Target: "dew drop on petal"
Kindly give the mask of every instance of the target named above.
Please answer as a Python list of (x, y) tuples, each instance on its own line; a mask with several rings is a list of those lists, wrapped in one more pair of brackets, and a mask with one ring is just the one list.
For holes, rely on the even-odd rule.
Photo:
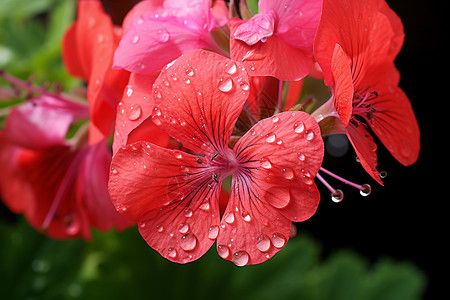
[(304, 132), (305, 128), (305, 124), (301, 121), (294, 124), (294, 130), (296, 133), (300, 133)]
[(301, 161), (305, 161), (306, 157), (303, 153), (298, 153), (299, 160)]
[(344, 194), (342, 190), (338, 189), (333, 193), (331, 194), (331, 198), (333, 202), (338, 203), (342, 201), (344, 197)]
[(279, 117), (276, 115), (272, 117), (272, 121), (273, 123), (277, 123), (279, 121)]
[(129, 85), (130, 86), (127, 86), (126, 94), (128, 97), (132, 97), (131, 96), (133, 92), (133, 89), (131, 85)]
[(231, 75), (235, 74), (237, 70), (236, 64), (233, 62), (231, 62), (231, 65), (229, 67), (227, 66), (228, 67), (225, 72)]
[(209, 228), (208, 237), (209, 239), (214, 240), (218, 237), (219, 231), (219, 226), (215, 225), (214, 225)]
[(219, 90), (225, 93), (231, 92), (231, 91), (233, 87), (233, 82), (231, 78), (226, 78), (228, 79), (221, 79), (218, 86)]
[(370, 195), (372, 190), (370, 185), (368, 184), (364, 184), (362, 185), (363, 189), (359, 191), (362, 196), (368, 196)]
[(230, 253), (230, 252), (229, 248), (225, 245), (219, 245), (217, 248), (217, 249), (219, 256), (223, 258), (223, 259), (227, 259), (229, 257)]
[(312, 185), (314, 181), (312, 176), (311, 173), (307, 170), (302, 170), (302, 178), (304, 183), (308, 185)]
[(304, 137), (307, 139), (305, 140), (311, 141), (314, 137), (314, 132), (312, 131), (306, 131), (304, 135)]
[(267, 134), (265, 141), (268, 143), (274, 143), (276, 139), (276, 135), (274, 133), (271, 133)]
[(271, 244), (270, 238), (266, 235), (265, 234), (261, 234), (257, 239), (256, 246), (259, 251), (264, 252), (265, 252), (269, 251)]
[(139, 119), (142, 114), (142, 110), (140, 105), (136, 104), (133, 104), (127, 109), (126, 114), (128, 119), (132, 121)]
[(180, 152), (176, 152), (174, 151), (173, 153), (175, 158), (180, 159), (182, 159), (182, 154)]
[(157, 225), (156, 228), (157, 232), (161, 232), (160, 233), (164, 231), (164, 226), (162, 225)]
[(282, 234), (278, 233), (274, 233), (271, 238), (272, 244), (277, 248), (283, 248), (286, 243), (286, 239)]
[(239, 84), (242, 90), (247, 91), (251, 88), (250, 87), (248, 83), (244, 81), (240, 82)]
[(158, 41), (164, 43), (168, 41), (170, 37), (169, 32), (165, 29), (162, 29), (158, 30)]
[(232, 261), (238, 266), (244, 266), (248, 263), (249, 259), (249, 254), (245, 251), (238, 251), (233, 254)]
[(229, 224), (233, 224), (235, 220), (235, 217), (233, 212), (231, 211), (227, 213), (224, 218), (225, 222)]
[(190, 228), (188, 224), (187, 223), (184, 223), (180, 224), (178, 229), (181, 234), (187, 234), (185, 233), (189, 232)]
[(241, 217), (245, 220), (243, 221), (250, 222), (252, 219), (250, 215), (247, 211), (243, 211), (241, 215), (243, 216)]
[(168, 251), (168, 256), (171, 258), (175, 258), (177, 256), (177, 252), (176, 249), (172, 248), (169, 248)]
[(198, 207), (202, 210), (205, 211), (209, 211), (210, 209), (210, 205), (208, 201), (207, 201), (203, 203)]
[(189, 208), (187, 208), (184, 213), (185, 217), (189, 218), (193, 216), (193, 211)]
[(271, 169), (272, 167), (272, 165), (269, 159), (265, 158), (261, 158), (260, 161), (261, 167), (265, 168), (266, 169)]
[(195, 73), (193, 69), (191, 68), (188, 69), (187, 68), (185, 72), (187, 76), (191, 77), (195, 75)]
[(186, 251), (190, 251), (194, 250), (197, 244), (197, 240), (194, 234), (193, 233), (189, 233), (181, 237), (180, 243), (180, 247), (184, 250)]
[(287, 167), (282, 169), (282, 173), (283, 177), (289, 180), (292, 180), (294, 177), (294, 173), (292, 169)]
[(135, 35), (134, 37), (133, 35), (132, 42), (134, 44), (136, 44), (139, 40), (140, 39), (139, 35)]

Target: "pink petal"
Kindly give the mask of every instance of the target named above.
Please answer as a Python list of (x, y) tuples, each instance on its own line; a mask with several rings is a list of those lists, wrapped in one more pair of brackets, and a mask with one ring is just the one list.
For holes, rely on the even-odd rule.
[(89, 117), (89, 112), (87, 106), (73, 102), (69, 102), (65, 100), (46, 96), (29, 100), (18, 107), (13, 109), (9, 115), (5, 127), (5, 134), (8, 139), (18, 145), (29, 148), (37, 149), (65, 143), (65, 137), (70, 125), (76, 120)]
[[(144, 74), (150, 74), (159, 70), (164, 66), (184, 53), (192, 50), (204, 48), (215, 48), (214, 43), (209, 33), (216, 28), (210, 0), (200, 0), (198, 1), (190, 1), (188, 5), (183, 1), (165, 1), (162, 7), (149, 5), (144, 2), (140, 3), (131, 12), (131, 17), (126, 17), (126, 30), (114, 56), (113, 68), (123, 68), (129, 71)], [(144, 12), (137, 12), (142, 7)]]
[(268, 37), (272, 36), (274, 32), (275, 20), (273, 13), (268, 13), (264, 14), (258, 14), (254, 16), (249, 20), (240, 24), (235, 30), (233, 34), (233, 37), (246, 43), (247, 45), (252, 46), (260, 41), (265, 42)]
[(196, 153), (214, 153), (221, 149), (226, 148), (235, 123), (249, 94), (249, 86), (248, 77), (244, 69), (237, 63), (217, 54), (202, 50), (198, 50), (182, 56), (167, 66), (156, 80), (153, 91), (155, 107), (152, 118), (154, 123), (160, 126), (162, 130), (180, 142), (187, 148)]
[(238, 39), (234, 38), (234, 33), (237, 29), (244, 21), (236, 19), (231, 19), (229, 24), (231, 32), (230, 46), (231, 58), (242, 63), (246, 68), (251, 76), (272, 76), (282, 80), (291, 81), (299, 80), (306, 76), (311, 70), (314, 60), (311, 52), (303, 49), (296, 48), (284, 41), (276, 35), (271, 36), (264, 42), (259, 42), (252, 46)]
[(172, 261), (183, 263), (197, 259), (209, 249), (216, 237), (209, 234), (209, 228), (219, 225), (219, 199), (220, 185), (213, 181), (211, 174), (199, 161), (200, 157), (188, 154), (180, 151), (164, 149), (149, 143), (138, 142), (121, 148), (114, 157), (111, 166), (111, 174), (109, 184), (109, 190), (113, 203), (120, 212), (139, 224), (141, 234), (150, 246), (156, 250), (163, 256)]

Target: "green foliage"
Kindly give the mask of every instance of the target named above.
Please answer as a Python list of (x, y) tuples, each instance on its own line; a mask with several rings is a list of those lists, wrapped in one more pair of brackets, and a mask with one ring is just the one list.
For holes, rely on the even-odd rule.
[(0, 270), (0, 285), (3, 299), (180, 299), (188, 297), (192, 299), (295, 299), (420, 299), (425, 287), (424, 274), (410, 263), (400, 263), (387, 259), (381, 259), (372, 266), (358, 255), (349, 251), (341, 251), (324, 260), (320, 259), (320, 246), (308, 236), (300, 236), (291, 240), (281, 252), (267, 262), (260, 265), (239, 268), (219, 257), (213, 247), (201, 260), (185, 265), (174, 264), (166, 260), (146, 245), (134, 227), (120, 233), (113, 231), (106, 233), (95, 232), (91, 243), (80, 240), (58, 241), (49, 239), (31, 229), (22, 218), (15, 226), (0, 224)]
[(70, 77), (65, 71), (62, 63), (60, 51), (62, 36), (75, 17), (75, 1), (69, 0), (21, 0), (20, 4), (15, 0), (1, 0), (0, 5), (0, 67), (12, 74), (25, 79), (31, 76), (38, 82), (58, 82), (67, 88), (71, 88), (79, 84), (79, 80)]

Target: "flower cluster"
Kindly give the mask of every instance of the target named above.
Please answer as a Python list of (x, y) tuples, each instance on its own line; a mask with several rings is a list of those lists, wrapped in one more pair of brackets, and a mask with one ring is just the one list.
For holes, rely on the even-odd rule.
[[(243, 0), (237, 5), (220, 0), (191, 0), (141, 1), (128, 12), (121, 27), (113, 25), (97, 0), (79, 0), (77, 21), (68, 29), (63, 42), (63, 59), (69, 73), (87, 82), (87, 103), (76, 101), (65, 95), (51, 93), (22, 82), (3, 72), (3, 78), (39, 96), (33, 97), (11, 111), (1, 134), (0, 159), (3, 168), (0, 178), (2, 197), (12, 211), (25, 214), (31, 225), (56, 238), (79, 237), (89, 238), (90, 227), (105, 230), (114, 227), (121, 229), (135, 223), (146, 242), (168, 260), (184, 263), (199, 259), (215, 242), (219, 256), (240, 266), (264, 262), (283, 248), (292, 234), (293, 222), (305, 221), (316, 212), (320, 198), (315, 178), (329, 188), (335, 201), (342, 201), (343, 191), (334, 189), (318, 172), (323, 172), (359, 189), (362, 195), (370, 195), (370, 185), (352, 183), (323, 168), (324, 148), (323, 136), (345, 133), (365, 171), (382, 186), (383, 172), (377, 171), (378, 162), (373, 134), (399, 162), (406, 166), (416, 162), (420, 147), (418, 126), (408, 98), (398, 86), (400, 75), (393, 62), (402, 47), (404, 35), (401, 21), (383, 0), (258, 0), (258, 13), (253, 15)], [(329, 87), (329, 99), (317, 106), (313, 95), (303, 96), (302, 89), (306, 77), (312, 77)], [(69, 128), (88, 118), (73, 136), (68, 138)]]

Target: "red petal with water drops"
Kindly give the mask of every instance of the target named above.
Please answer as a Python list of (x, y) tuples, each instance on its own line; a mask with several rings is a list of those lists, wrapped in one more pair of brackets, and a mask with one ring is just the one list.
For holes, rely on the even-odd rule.
[(180, 57), (162, 70), (154, 85), (153, 92), (155, 107), (152, 117), (154, 122), (165, 132), (183, 144), (183, 146), (197, 153), (217, 153), (221, 149), (226, 148), (236, 121), (249, 94), (249, 85), (247, 73), (240, 64), (214, 53), (203, 50), (196, 50)]
[[(242, 63), (246, 68), (251, 76), (272, 76), (282, 80), (291, 81), (299, 80), (305, 77), (311, 70), (313, 63), (313, 55), (308, 51), (294, 47), (284, 41), (275, 35), (269, 37), (263, 42), (261, 41), (251, 46), (245, 42), (233, 37), (235, 30), (245, 21), (234, 18), (230, 20), (229, 24), (231, 32), (230, 35), (230, 44), (231, 58)], [(293, 60), (297, 63), (292, 64)]]
[(212, 175), (203, 162), (204, 158), (176, 150), (168, 150), (143, 141), (121, 147), (112, 160), (109, 186), (109, 190), (112, 200), (118, 211), (139, 224), (141, 234), (150, 246), (156, 250), (163, 256), (172, 261), (183, 263), (197, 259), (208, 250), (217, 236), (216, 230), (220, 220), (219, 203), (220, 186), (212, 179)]
[[(319, 203), (320, 195), (318, 190), (314, 183), (314, 178), (322, 163), (324, 148), (317, 122), (308, 114), (301, 112), (284, 112), (259, 122), (235, 145), (234, 152), (241, 168), (233, 178), (232, 192), (229, 204), (222, 220), (222, 230), (217, 245), (227, 245), (230, 252), (228, 258), (240, 265), (244, 260), (236, 261), (235, 252), (239, 258), (246, 252), (248, 259), (247, 264), (259, 263), (266, 260), (278, 251), (287, 240), (291, 229), (291, 221), (304, 221), (314, 214)], [(258, 245), (258, 240), (260, 236), (265, 241)], [(273, 237), (270, 242), (265, 237)], [(266, 247), (272, 250), (268, 253)]]
[(160, 130), (152, 121), (147, 119), (152, 113), (154, 105), (152, 94), (151, 95), (152, 86), (158, 74), (151, 75), (147, 75), (132, 73), (128, 84), (125, 88), (123, 96), (117, 107), (116, 122), (113, 145), (113, 153), (114, 155), (121, 146), (131, 143), (130, 138), (133, 131), (137, 128), (138, 133), (133, 133), (134, 135), (138, 135), (133, 141), (139, 140), (148, 141), (163, 147), (167, 146), (169, 136)]
[(368, 123), (374, 132), (384, 145), (397, 160), (405, 166), (413, 164), (417, 160), (420, 149), (420, 132), (417, 121), (409, 100), (405, 93), (398, 86), (382, 86), (374, 88), (379, 95), (369, 101), (375, 110), (372, 117)]

